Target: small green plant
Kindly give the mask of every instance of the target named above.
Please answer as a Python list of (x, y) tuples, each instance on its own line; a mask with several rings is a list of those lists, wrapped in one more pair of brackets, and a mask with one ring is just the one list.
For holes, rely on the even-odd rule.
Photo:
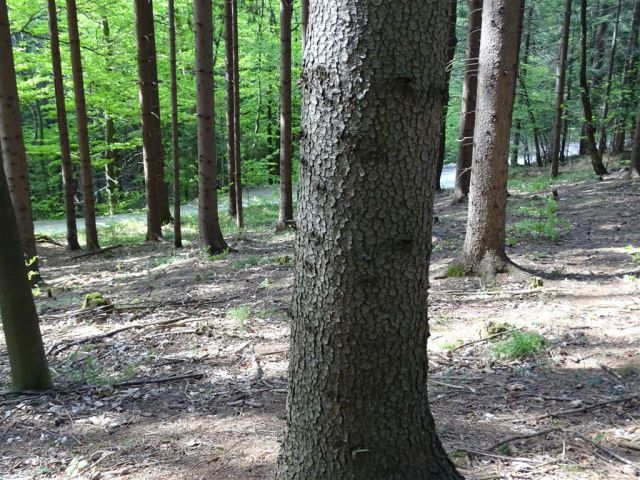
[(465, 272), (463, 266), (459, 264), (452, 264), (447, 267), (447, 277), (463, 277), (465, 276)]
[(502, 455), (510, 455), (511, 453), (511, 449), (509, 445), (510, 444), (505, 443), (503, 444), (498, 446), (496, 449), (497, 452)]
[(640, 248), (636, 248), (632, 245), (628, 245), (624, 248), (628, 253), (634, 263), (640, 263)]
[(235, 307), (229, 309), (226, 314), (227, 317), (238, 322), (238, 323), (243, 324), (249, 319), (251, 315), (251, 309), (247, 306), (241, 306)]
[(522, 359), (536, 354), (544, 350), (548, 342), (543, 336), (535, 332), (513, 332), (508, 339), (498, 343), (493, 346), (492, 351), (497, 356), (512, 359)]
[(256, 266), (260, 264), (260, 257), (250, 255), (243, 258), (238, 259), (232, 262), (232, 267), (237, 270)]
[(509, 232), (513, 235), (522, 237), (545, 238), (549, 240), (556, 241), (563, 235), (569, 232), (571, 228), (570, 223), (558, 217), (557, 212), (557, 204), (553, 199), (545, 198), (542, 201), (538, 200), (533, 201), (526, 205), (519, 208), (518, 212), (526, 218), (509, 227)]
[(259, 284), (259, 288), (262, 289), (271, 289), (275, 287), (276, 285), (273, 279), (269, 277), (267, 277)]
[(212, 262), (218, 261), (226, 259), (229, 254), (229, 250), (225, 249), (224, 251), (218, 254), (214, 255), (207, 255), (207, 260), (211, 261)]

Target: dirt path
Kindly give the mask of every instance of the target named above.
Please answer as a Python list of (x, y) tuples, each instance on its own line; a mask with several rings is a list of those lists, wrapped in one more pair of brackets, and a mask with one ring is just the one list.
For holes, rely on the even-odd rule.
[[(194, 247), (175, 252), (169, 244), (127, 246), (106, 256), (72, 260), (59, 248), (43, 247), (44, 272), (49, 284), (37, 301), (45, 340), (59, 391), (41, 396), (0, 396), (0, 478), (272, 479), (283, 430), (289, 330), (287, 311), (292, 285), (292, 237), (258, 229), (231, 239), (239, 253), (208, 260)], [(556, 228), (565, 232), (554, 241), (537, 236), (544, 226), (516, 227), (529, 213), (545, 208), (548, 192), (529, 194), (510, 191), (510, 258), (542, 279), (543, 285), (532, 289), (531, 275), (499, 276), (495, 282), (466, 278), (431, 279), (430, 402), (445, 446), (468, 479), (602, 479), (635, 478), (640, 464), (640, 397), (630, 398), (640, 393), (640, 259), (626, 245), (640, 246), (640, 183), (616, 174), (601, 181), (591, 180), (560, 187), (558, 207)], [(453, 260), (463, 240), (465, 208), (444, 196), (437, 198), (433, 272), (442, 271)], [(511, 335), (498, 330), (536, 332), (546, 341), (539, 353), (519, 359), (498, 357), (495, 346)], [(107, 311), (81, 311), (84, 294), (99, 291), (115, 306)], [(74, 345), (77, 341), (127, 327), (135, 327), (109, 337)], [(5, 354), (0, 357), (0, 379), (9, 378)], [(515, 436), (529, 437), (492, 448), (495, 444)], [(488, 337), (493, 331), (500, 334), (488, 341), (459, 346)]]

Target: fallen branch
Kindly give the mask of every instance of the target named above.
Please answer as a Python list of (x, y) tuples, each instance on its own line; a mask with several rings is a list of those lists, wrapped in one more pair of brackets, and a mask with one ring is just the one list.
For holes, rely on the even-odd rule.
[(119, 244), (95, 250), (84, 252), (80, 254), (74, 255), (70, 257), (71, 260), (75, 260), (86, 257), (96, 255), (102, 254), (122, 247), (123, 245)]
[(510, 443), (514, 441), (533, 438), (539, 436), (545, 435), (549, 433), (561, 430), (561, 427), (555, 427), (532, 433), (513, 436), (499, 442), (495, 443), (486, 449), (489, 452), (503, 445)]
[(64, 247), (65, 246), (61, 243), (46, 235), (39, 234), (35, 236), (37, 244), (38, 243), (47, 243), (62, 247)]
[(594, 446), (599, 450), (611, 457), (629, 466), (633, 467), (636, 473), (640, 473), (640, 465), (622, 456), (598, 443), (578, 433), (574, 434), (579, 438), (588, 443)]
[(190, 317), (185, 316), (183, 317), (179, 317), (172, 319), (143, 324), (138, 324), (130, 325), (116, 329), (106, 333), (98, 335), (85, 337), (74, 341), (64, 341), (54, 344), (47, 352), (48, 355), (57, 354), (74, 346), (82, 345), (88, 343), (93, 343), (108, 338), (112, 337), (120, 333), (128, 330), (145, 328), (155, 326), (173, 324)]
[(514, 457), (502, 455), (494, 454), (487, 452), (473, 449), (465, 447), (456, 447), (453, 451), (460, 451), (470, 453), (477, 456), (482, 456), (499, 459), (518, 462), (530, 463), (534, 463), (539, 464), (544, 462), (527, 458), (521, 457)]
[(188, 379), (201, 379), (205, 377), (205, 374), (201, 373), (194, 373), (171, 377), (167, 377), (156, 379), (148, 379), (129, 381), (122, 382), (109, 385), (111, 387), (118, 388), (143, 385), (152, 384), (163, 384)]
[(448, 351), (452, 353), (461, 349), (465, 347), (485, 342), (495, 338), (509, 334), (521, 330), (521, 328), (513, 329), (501, 332), (485, 337), (481, 339), (465, 343)]
[(467, 385), (456, 385), (438, 381), (434, 380), (428, 380), (433, 384), (460, 390), (468, 390), (472, 393), (476, 394), (477, 392), (476, 390), (471, 387)]
[(537, 421), (547, 418), (586, 412), (611, 404), (620, 403), (640, 398), (640, 393), (635, 393), (635, 394), (615, 399), (595, 403), (591, 405), (587, 405), (577, 408), (562, 410), (555, 412), (551, 412), (532, 418), (521, 420), (524, 421), (528, 421), (532, 420)]

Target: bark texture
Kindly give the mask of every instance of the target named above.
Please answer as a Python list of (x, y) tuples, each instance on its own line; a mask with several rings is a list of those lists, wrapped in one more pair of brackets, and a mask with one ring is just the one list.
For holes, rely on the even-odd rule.
[(236, 214), (236, 224), (237, 228), (243, 228), (244, 224), (243, 209), (241, 151), (240, 99), (239, 59), (238, 24), (238, 4), (237, 0), (232, 0), (232, 16), (233, 38), (233, 95), (234, 109), (233, 113), (234, 145), (234, 167), (235, 174), (234, 179)]
[(310, 3), (310, 19), (303, 74), (302, 150), (295, 281), (292, 309), (292, 336), (288, 408), (288, 431), (278, 464), (277, 480), (354, 480), (459, 479), (438, 439), (427, 406), (426, 374), (427, 302), (434, 172), (439, 143), (447, 39), (446, 16), (448, 0), (381, 2), (377, 0), (330, 0)]
[(0, 137), (1, 159), (8, 182), (11, 200), (17, 218), (19, 231), (25, 255), (29, 259), (37, 257), (29, 184), (28, 168), (21, 122), (19, 101), (17, 87), (10, 29), (6, 1), (0, 0)]
[(448, 33), (447, 66), (446, 66), (442, 121), (441, 126), (439, 154), (436, 166), (435, 179), (435, 187), (436, 191), (442, 190), (440, 180), (442, 174), (446, 153), (446, 136), (447, 116), (450, 97), (449, 90), (453, 58), (454, 58), (457, 42), (456, 32), (457, 10), (457, 0), (449, 0), (448, 19), (447, 27)]
[(158, 82), (153, 11), (152, 0), (135, 0), (138, 75), (143, 147), (143, 155), (147, 212), (147, 241), (156, 241), (162, 239), (162, 225), (165, 207), (163, 200), (164, 181), (162, 171), (163, 155), (158, 94)]
[(280, 7), (280, 128), (280, 195), (278, 231), (284, 230), (288, 227), (293, 225), (293, 202), (292, 179), (292, 118), (291, 67), (291, 28), (293, 8), (293, 0), (280, 0)]
[(56, 111), (62, 170), (62, 175), (67, 235), (67, 248), (72, 251), (81, 249), (78, 239), (75, 211), (75, 188), (71, 158), (71, 153), (64, 91), (59, 42), (59, 33), (56, 4), (54, 0), (48, 0), (48, 12), (50, 36), (50, 46), (52, 61), (53, 80), (55, 92)]
[[(50, 388), (51, 382), (34, 302), (23, 257), (23, 248), (21, 244), (17, 221), (13, 209), (4, 169), (0, 167), (0, 241), (0, 315), (11, 368), (12, 386), (17, 390), (42, 390)], [(5, 0), (0, 0), (0, 30), (9, 26), (2, 21), (7, 19)]]
[(174, 245), (177, 249), (182, 247), (181, 219), (180, 176), (180, 160), (179, 141), (178, 118), (177, 81), (176, 40), (175, 15), (175, 9), (174, 0), (168, 0), (168, 6), (169, 28), (169, 42), (171, 97), (171, 134), (172, 156), (173, 178), (174, 210)]
[(580, 68), (579, 74), (581, 90), (581, 97), (585, 120), (584, 129), (584, 133), (586, 137), (587, 149), (590, 155), (592, 166), (596, 175), (606, 174), (607, 171), (604, 165), (595, 140), (595, 131), (590, 93), (590, 89), (587, 78), (586, 66), (587, 58), (587, 0), (581, 0), (580, 16), (581, 28)]
[(508, 154), (513, 102), (513, 84), (516, 78), (518, 41), (518, 20), (520, 0), (485, 0), (482, 26), (483, 32), (480, 50), (478, 95), (472, 173), (466, 234), (461, 262), (468, 273), (492, 275), (506, 268), (505, 239), (507, 183)]
[(232, 0), (224, 0), (225, 30), (225, 66), (226, 88), (227, 114), (227, 157), (229, 178), (228, 193), (228, 214), (232, 217), (236, 217), (235, 167), (235, 110), (234, 66), (234, 44), (233, 11)]
[(95, 201), (93, 187), (93, 174), (91, 162), (90, 146), (88, 130), (88, 124), (80, 43), (78, 28), (76, 0), (66, 0), (67, 8), (67, 20), (73, 79), (78, 143), (80, 162), (80, 175), (82, 183), (84, 208), (83, 209), (85, 225), (86, 248), (90, 250), (100, 249), (96, 222)]
[(636, 123), (632, 151), (632, 157), (631, 159), (633, 167), (636, 171), (639, 176), (640, 174), (640, 111), (639, 111), (636, 118)]
[(198, 205), (200, 242), (210, 255), (219, 254), (228, 248), (222, 234), (219, 222), (217, 194), (217, 160), (215, 140), (215, 114), (213, 68), (213, 43), (212, 0), (194, 0), (195, 44), (196, 66), (196, 96), (197, 130), (199, 207)]
[(566, 74), (568, 51), (569, 41), (572, 0), (565, 0), (563, 23), (561, 35), (559, 54), (559, 61), (556, 76), (556, 87), (555, 110), (552, 138), (551, 151), (551, 173), (553, 177), (557, 177), (559, 172), (559, 162), (561, 141), (563, 120), (564, 102), (564, 93), (566, 81)]
[(478, 72), (478, 60), (481, 36), (483, 0), (468, 0), (469, 22), (465, 60), (465, 69), (463, 83), (461, 119), (459, 138), (459, 146), (454, 193), (454, 201), (459, 202), (466, 200), (469, 190), (471, 173), (477, 94)]

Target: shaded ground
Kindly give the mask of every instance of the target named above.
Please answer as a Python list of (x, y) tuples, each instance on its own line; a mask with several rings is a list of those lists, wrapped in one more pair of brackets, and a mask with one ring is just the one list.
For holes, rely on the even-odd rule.
[[(59, 391), (43, 395), (1, 395), (0, 400), (0, 478), (272, 479), (283, 429), (289, 328), (287, 314), (292, 282), (292, 234), (272, 235), (268, 217), (253, 229), (231, 238), (237, 253), (210, 259), (193, 246), (175, 252), (170, 244), (124, 246), (105, 255), (73, 259), (58, 246), (40, 245), (47, 283), (37, 300), (45, 341)], [(465, 207), (451, 204), (448, 196), (437, 198), (430, 320), (432, 334), (429, 348), (431, 405), (445, 446), (468, 479), (602, 479), (635, 478), (640, 471), (640, 282), (640, 250), (626, 249), (628, 245), (640, 246), (640, 183), (617, 172), (600, 182), (583, 173), (582, 164), (564, 167), (569, 184), (558, 187), (557, 214), (550, 204), (547, 186), (532, 194), (530, 180), (511, 183), (509, 253), (513, 260), (542, 279), (532, 283), (532, 275), (505, 275), (495, 279), (436, 278), (454, 258), (463, 240)], [(540, 352), (520, 358), (498, 356), (496, 349), (514, 330), (539, 333), (546, 341)], [(88, 311), (81, 309), (84, 294), (98, 291), (110, 300), (114, 308)], [(4, 345), (0, 350), (0, 379), (9, 378)], [(538, 435), (497, 445), (513, 436)]]

